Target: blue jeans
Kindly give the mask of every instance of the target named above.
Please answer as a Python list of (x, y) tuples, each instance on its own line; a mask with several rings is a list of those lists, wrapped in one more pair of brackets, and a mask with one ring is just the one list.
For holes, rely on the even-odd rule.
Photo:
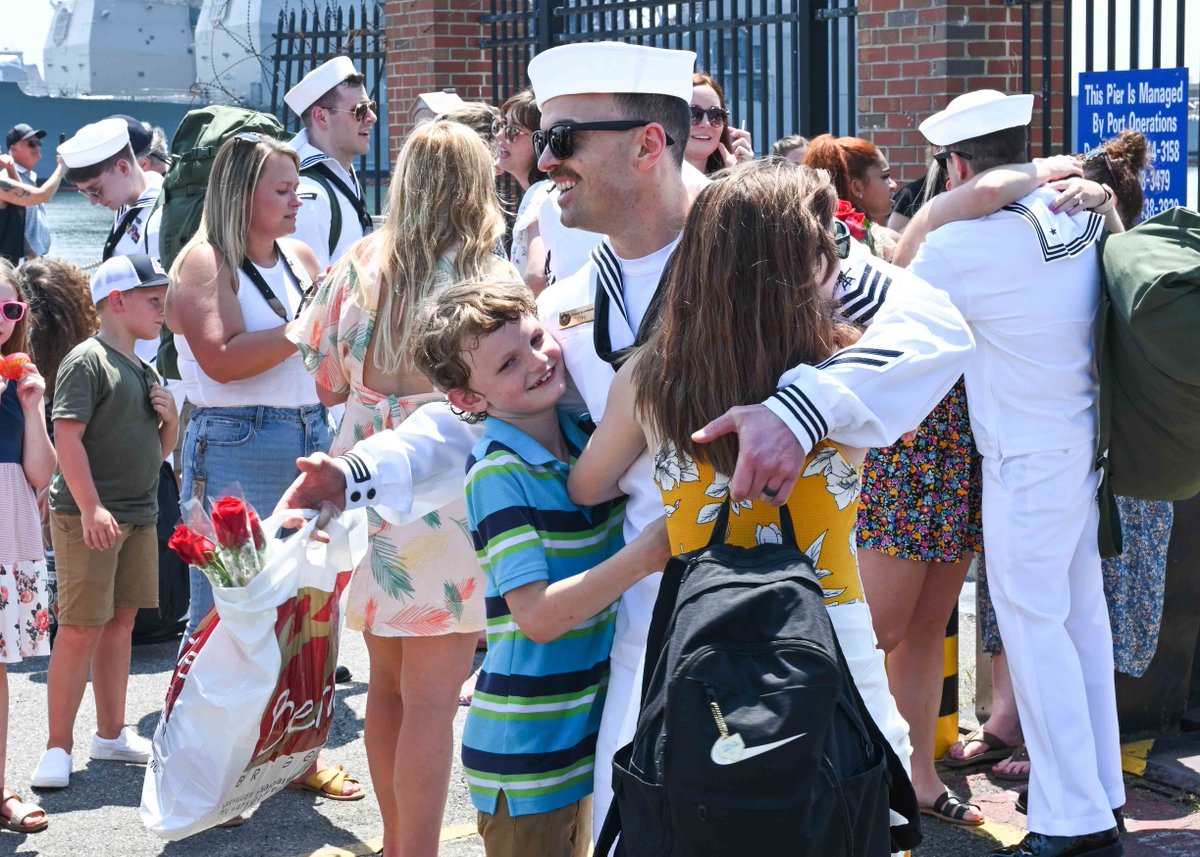
[[(252, 406), (195, 409), (187, 428), (182, 455), (182, 501), (200, 495), (209, 501), (225, 495), (237, 483), (244, 497), (264, 519), (271, 514), (283, 493), (299, 474), (294, 464), (297, 458), (329, 450), (332, 441), (333, 427), (327, 409), (318, 404), (293, 409)], [(213, 605), (211, 585), (203, 573), (194, 567), (190, 571), (190, 609), (186, 633), (189, 637)]]

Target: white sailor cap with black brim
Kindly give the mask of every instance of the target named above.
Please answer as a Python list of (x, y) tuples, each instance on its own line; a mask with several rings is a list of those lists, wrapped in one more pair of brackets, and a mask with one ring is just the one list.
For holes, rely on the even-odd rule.
[(352, 60), (345, 56), (339, 56), (331, 59), (309, 72), (284, 95), (286, 105), (299, 117), (324, 95), (349, 77), (359, 73)]
[(1028, 125), (1031, 121), (1034, 98), (1032, 94), (1007, 95), (996, 90), (983, 89), (966, 93), (955, 98), (944, 109), (921, 122), (918, 129), (930, 143), (936, 146), (948, 146), (1010, 128)]

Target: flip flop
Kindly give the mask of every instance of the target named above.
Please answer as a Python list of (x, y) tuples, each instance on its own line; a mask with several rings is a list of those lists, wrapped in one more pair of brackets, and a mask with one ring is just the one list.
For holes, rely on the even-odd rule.
[(344, 794), (344, 786), (347, 782), (360, 785), (358, 780), (347, 775), (342, 767), (340, 765), (327, 767), (314, 773), (304, 780), (290, 783), (288, 787), (292, 789), (310, 791), (317, 793), (328, 799), (340, 801), (355, 801), (366, 797), (365, 790), (361, 789), (351, 794)]
[(944, 767), (952, 769), (965, 769), (1005, 759), (1018, 749), (1018, 746), (1007, 745), (1000, 739), (980, 727), (963, 738), (958, 743), (964, 746), (971, 743), (982, 743), (989, 749), (965, 758), (959, 759), (951, 757), (949, 749), (940, 762)]
[(973, 810), (979, 813), (979, 806), (965, 802), (952, 791), (948, 790), (941, 794), (931, 807), (920, 807), (921, 814), (941, 820), (953, 825), (967, 827), (977, 827), (984, 824), (984, 819), (974, 820), (966, 820), (964, 817), (968, 811)]
[[(0, 801), (0, 807), (13, 801), (23, 807), (23, 811), (9, 815), (0, 815), (0, 826), (17, 833), (33, 833), (45, 830), (49, 824), (49, 819), (44, 809), (35, 804), (27, 803), (14, 791), (5, 789), (10, 793)], [(43, 815), (42, 820), (31, 825), (24, 824), (25, 820), (31, 816), (39, 813)]]
[[(996, 779), (1011, 782), (1024, 782), (1028, 780), (1029, 776), (1028, 772), (1019, 774), (996, 771), (993, 766), (992, 774)], [(1021, 745), (1012, 752), (1013, 753), (1001, 762), (1008, 761), (1020, 763), (1028, 763), (1030, 759), (1025, 745)]]

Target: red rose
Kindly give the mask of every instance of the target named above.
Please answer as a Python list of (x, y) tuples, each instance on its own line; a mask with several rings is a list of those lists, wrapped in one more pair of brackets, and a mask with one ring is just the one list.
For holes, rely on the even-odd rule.
[(168, 547), (175, 551), (185, 563), (192, 566), (201, 567), (206, 565), (214, 559), (215, 544), (210, 540), (180, 523), (168, 543)]
[[(211, 517), (217, 541), (224, 547), (237, 548), (250, 545), (253, 539), (251, 517), (253, 510), (239, 497), (223, 497), (214, 501), (211, 512)], [(253, 521), (257, 521), (256, 514)]]
[(250, 526), (253, 536), (256, 549), (261, 550), (265, 549), (266, 545), (266, 538), (259, 519), (254, 509), (251, 506), (248, 511)]
[(852, 237), (859, 242), (864, 241), (866, 237), (866, 229), (864, 225), (865, 216), (854, 208), (848, 201), (839, 199), (837, 209), (835, 213), (835, 218), (842, 221), (848, 228)]
[(18, 381), (24, 374), (32, 368), (32, 362), (29, 356), (22, 352), (15, 352), (11, 354), (0, 356), (0, 379)]

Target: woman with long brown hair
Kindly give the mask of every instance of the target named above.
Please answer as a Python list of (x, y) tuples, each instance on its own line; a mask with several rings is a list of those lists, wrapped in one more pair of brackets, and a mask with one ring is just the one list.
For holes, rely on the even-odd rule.
[[(407, 346), (417, 307), (432, 293), (456, 281), (485, 279), (499, 271), (519, 280), (510, 264), (494, 254), (505, 227), (492, 177), (492, 155), (479, 136), (464, 124), (441, 120), (418, 126), (406, 140), (395, 162), (383, 228), (357, 242), (334, 268), (291, 333), (326, 405), (346, 403), (346, 413), (330, 454), (337, 455), (367, 436), (395, 427), (425, 403), (443, 398), (413, 363)], [(390, 857), (431, 857), (436, 854), (453, 756), (453, 719), (459, 703), (459, 687), (468, 676), (479, 633), (484, 628), (483, 579), (467, 530), (464, 500), (460, 499), (408, 526), (392, 525), (370, 509), (370, 550), (349, 586), (347, 625), (364, 632), (371, 665), (365, 731), (368, 761), (384, 825), (384, 853)]]
[(706, 73), (698, 72), (693, 75), (693, 92), (691, 102), (691, 130), (685, 151), (685, 161), (703, 174), (710, 175), (724, 168), (754, 159), (749, 132), (732, 127), (723, 88), (719, 82)]
[[(654, 478), (661, 492), (672, 549), (680, 554), (707, 544), (721, 503), (729, 499), (729, 483), (736, 459), (736, 440), (730, 435), (701, 445), (692, 433), (740, 403), (759, 401), (776, 391), (781, 376), (795, 365), (816, 365), (858, 337), (858, 330), (839, 319), (832, 295), (842, 267), (832, 229), (837, 196), (825, 173), (776, 159), (737, 166), (717, 177), (698, 197), (689, 214), (664, 289), (658, 323), (649, 341), (617, 374), (601, 424), (569, 478), (572, 500), (582, 504), (599, 502), (620, 492), (614, 481), (647, 447), (654, 455)], [(888, 690), (882, 655), (875, 647), (856, 558), (855, 531), (862, 450), (824, 439), (811, 452), (786, 505), (798, 542), (817, 567), (830, 616), (857, 685), (871, 714), (903, 760), (909, 759), (907, 729)], [(781, 539), (780, 510), (758, 499), (733, 502), (728, 542), (745, 546)]]

